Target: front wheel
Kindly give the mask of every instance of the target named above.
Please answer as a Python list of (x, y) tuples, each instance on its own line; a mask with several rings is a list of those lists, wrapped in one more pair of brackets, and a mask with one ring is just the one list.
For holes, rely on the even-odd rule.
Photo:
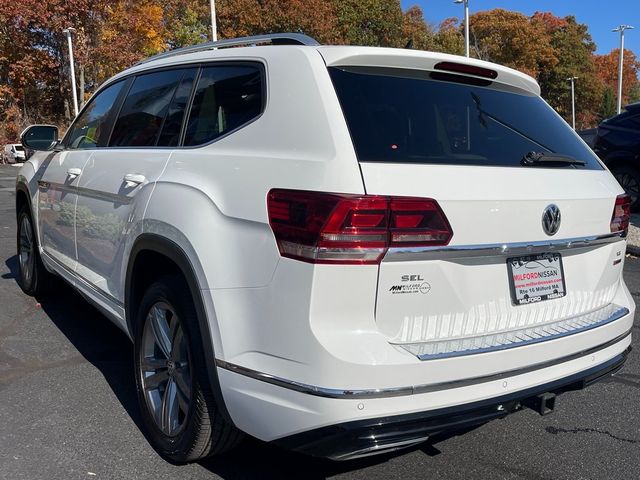
[(19, 270), (18, 275), (18, 283), (22, 290), (27, 294), (32, 296), (41, 295), (50, 291), (52, 286), (55, 281), (52, 274), (47, 271), (43, 264), (39, 254), (35, 231), (30, 212), (27, 206), (23, 206), (18, 215), (17, 220), (17, 243), (18, 265)]
[(210, 340), (201, 337), (197, 315), (189, 288), (180, 276), (171, 275), (163, 277), (149, 287), (144, 295), (138, 312), (134, 354), (138, 398), (148, 439), (154, 448), (162, 455), (175, 462), (189, 462), (229, 450), (241, 441), (242, 433), (224, 419), (220, 413), (213, 396), (206, 369), (206, 361), (201, 342)]

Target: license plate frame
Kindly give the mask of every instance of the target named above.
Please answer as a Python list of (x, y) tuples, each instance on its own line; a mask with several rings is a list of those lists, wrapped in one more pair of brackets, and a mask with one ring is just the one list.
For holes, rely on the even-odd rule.
[(564, 297), (566, 293), (566, 288), (562, 257), (559, 252), (544, 253), (507, 258), (508, 280), (510, 289), (512, 304), (516, 306), (526, 305)]

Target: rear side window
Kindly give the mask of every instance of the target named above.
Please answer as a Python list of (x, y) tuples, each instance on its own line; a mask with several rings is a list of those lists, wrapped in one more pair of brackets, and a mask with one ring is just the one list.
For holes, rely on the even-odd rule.
[(520, 162), (528, 152), (554, 153), (568, 156), (587, 162), (585, 166), (571, 166), (567, 168), (602, 169), (596, 157), (578, 138), (568, 125), (539, 96), (432, 79), (428, 72), (412, 73), (394, 69), (372, 68), (330, 68), (330, 74), (341, 104), (359, 160), (363, 162), (382, 162), (505, 166), (521, 166)]
[(108, 135), (108, 131), (112, 123), (109, 121), (112, 108), (122, 89), (125, 81), (120, 81), (108, 87), (100, 92), (94, 97), (71, 127), (65, 142), (66, 149), (89, 149), (97, 147), (100, 137), (104, 135)]
[[(129, 91), (122, 107), (114, 128), (109, 145), (117, 147), (122, 146), (136, 147), (155, 146), (160, 138), (166, 119), (177, 90), (186, 74), (193, 78), (194, 69), (188, 70), (182, 69), (156, 72), (136, 77)], [(164, 143), (178, 140), (179, 132), (173, 141), (169, 132), (163, 139)], [(174, 111), (172, 120), (181, 115)]]
[(263, 108), (262, 69), (256, 66), (246, 65), (222, 65), (203, 68), (201, 76), (197, 84), (189, 118), (187, 124), (184, 145), (190, 146), (202, 145), (238, 128), (259, 116)]

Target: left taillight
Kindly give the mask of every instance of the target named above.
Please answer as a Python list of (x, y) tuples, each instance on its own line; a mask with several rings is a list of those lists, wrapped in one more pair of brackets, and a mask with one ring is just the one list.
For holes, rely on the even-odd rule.
[(622, 232), (624, 237), (627, 234), (631, 215), (631, 197), (625, 193), (621, 195), (617, 196), (615, 203), (610, 225), (610, 229), (612, 233), (618, 233)]
[(337, 194), (330, 193), (277, 189), (269, 192), (267, 202), (269, 221), (282, 256), (313, 263), (338, 264), (378, 264), (389, 247), (406, 247), (447, 245), (453, 234), (446, 218), (435, 200), (419, 198)]

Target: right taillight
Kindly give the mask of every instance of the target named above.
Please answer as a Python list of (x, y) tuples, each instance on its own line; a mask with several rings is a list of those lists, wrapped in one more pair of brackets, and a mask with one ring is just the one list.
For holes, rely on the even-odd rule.
[(447, 245), (453, 234), (446, 218), (435, 200), (419, 198), (339, 194), (279, 189), (274, 189), (268, 193), (267, 204), (270, 224), (282, 256), (313, 263), (344, 264), (378, 264), (389, 247)]
[(630, 220), (631, 210), (631, 197), (625, 193), (621, 195), (617, 196), (615, 203), (610, 225), (610, 229), (612, 233), (617, 233), (622, 232), (624, 237), (627, 234)]

